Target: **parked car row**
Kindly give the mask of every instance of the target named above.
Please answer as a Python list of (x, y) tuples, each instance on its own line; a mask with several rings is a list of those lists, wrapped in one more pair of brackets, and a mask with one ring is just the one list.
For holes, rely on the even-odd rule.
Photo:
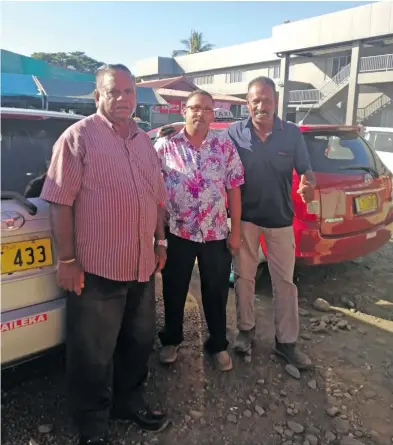
[[(84, 116), (40, 110), (6, 109), (1, 110), (1, 192), (2, 208), (1, 221), (2, 251), (1, 272), (2, 276), (1, 327), (2, 336), (1, 357), (3, 368), (37, 356), (64, 342), (65, 294), (56, 286), (56, 251), (50, 226), (48, 204), (38, 198), (25, 198), (25, 191), (32, 180), (45, 174), (51, 155), (53, 144), (63, 131)], [(299, 179), (295, 172), (293, 179), (294, 225), (297, 261), (308, 265), (325, 264), (349, 260), (377, 250), (389, 241), (393, 225), (392, 174), (366, 141), (361, 137), (357, 127), (337, 126), (303, 126), (301, 128), (306, 141), (318, 184), (314, 201), (306, 206), (296, 193)], [(210, 125), (214, 131), (221, 132), (234, 121), (220, 121)], [(261, 236), (260, 262), (265, 261), (267, 253), (264, 241)], [(159, 128), (148, 132), (152, 142), (156, 139)], [(184, 123), (172, 124), (180, 128)]]

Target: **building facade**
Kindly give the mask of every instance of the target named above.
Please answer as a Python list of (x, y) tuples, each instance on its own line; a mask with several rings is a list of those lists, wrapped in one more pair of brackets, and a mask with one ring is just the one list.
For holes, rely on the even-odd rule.
[(245, 98), (249, 81), (260, 75), (271, 77), (276, 83), (279, 96), (279, 114), (289, 120), (298, 121), (304, 119), (309, 123), (361, 123), (374, 126), (393, 126), (393, 2), (385, 1), (294, 22), (288, 22), (274, 27), (270, 38), (176, 58), (162, 57), (139, 61), (136, 65), (136, 75), (146, 81), (177, 76), (186, 76), (201, 88), (211, 92)]

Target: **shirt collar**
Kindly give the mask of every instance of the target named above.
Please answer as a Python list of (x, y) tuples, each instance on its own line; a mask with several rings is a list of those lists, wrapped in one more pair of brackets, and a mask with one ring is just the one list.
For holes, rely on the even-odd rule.
[[(273, 125), (272, 132), (279, 131), (283, 130), (283, 121), (275, 114), (274, 113), (273, 121)], [(253, 129), (253, 126), (251, 117), (252, 116), (248, 117), (246, 121), (245, 128), (252, 129)]]
[[(137, 124), (133, 118), (129, 118), (129, 134), (128, 139), (132, 138), (134, 136), (142, 131)], [(116, 132), (116, 129), (114, 123), (112, 122), (98, 110), (97, 110), (96, 114), (99, 118), (102, 121), (113, 130)]]
[[(185, 125), (178, 133), (175, 137), (176, 137), (191, 144), (192, 146), (192, 144), (185, 134), (185, 127), (186, 129)], [(209, 128), (209, 130), (204, 141), (205, 142), (211, 139), (214, 135), (214, 134)]]

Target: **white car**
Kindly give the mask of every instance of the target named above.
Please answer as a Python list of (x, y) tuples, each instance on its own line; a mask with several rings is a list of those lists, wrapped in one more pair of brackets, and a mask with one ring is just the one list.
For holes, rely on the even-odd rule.
[(39, 199), (40, 191), (50, 159), (54, 143), (66, 128), (85, 116), (41, 110), (31, 110), (12, 108), (1, 108), (1, 281), (1, 367), (5, 368), (33, 358), (54, 347), (61, 345), (65, 339), (65, 300), (63, 292), (56, 286), (56, 252), (51, 231), (49, 216), (49, 204)]
[(362, 135), (369, 144), (376, 152), (381, 160), (390, 171), (393, 172), (393, 128), (385, 127), (364, 127), (362, 131)]

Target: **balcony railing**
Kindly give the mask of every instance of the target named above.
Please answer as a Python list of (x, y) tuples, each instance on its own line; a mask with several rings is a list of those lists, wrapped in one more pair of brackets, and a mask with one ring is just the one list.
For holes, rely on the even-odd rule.
[(373, 56), (367, 57), (362, 57), (360, 60), (360, 67), (359, 72), (363, 73), (365, 72), (369, 72), (384, 71), (393, 70), (393, 54), (386, 54), (384, 55)]
[[(351, 64), (348, 64), (330, 80), (319, 89), (295, 90), (289, 92), (289, 103), (308, 104), (317, 103), (334, 94), (340, 87), (342, 85), (348, 81), (350, 74)], [(362, 57), (360, 61), (359, 73), (372, 72), (377, 72), (393, 70), (393, 54), (387, 54), (378, 56)]]

